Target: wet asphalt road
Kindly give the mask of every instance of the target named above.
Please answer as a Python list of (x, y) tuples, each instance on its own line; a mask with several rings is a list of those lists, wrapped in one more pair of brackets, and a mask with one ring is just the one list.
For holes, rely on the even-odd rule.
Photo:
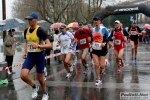
[[(150, 77), (149, 79), (150, 73), (150, 49), (149, 44), (140, 44), (138, 50), (137, 58), (137, 62), (134, 64), (131, 63), (131, 49), (129, 43), (126, 49), (125, 48), (124, 56), (125, 64), (126, 66), (122, 69), (122, 73), (117, 73), (117, 68), (113, 51), (113, 49), (110, 49), (108, 54), (107, 57), (111, 65), (110, 67), (106, 69), (106, 75), (103, 75), (102, 78), (103, 83), (100, 87), (96, 88), (95, 85), (95, 79), (96, 79), (95, 75), (94, 68), (91, 63), (90, 57), (88, 56), (87, 58), (89, 62), (89, 69), (90, 69), (86, 77), (83, 73), (83, 68), (80, 59), (78, 59), (71, 78), (67, 79), (65, 77), (67, 72), (65, 70), (62, 64), (57, 63), (52, 57), (51, 61), (51, 65), (46, 65), (48, 72), (47, 81), (46, 79), (47, 88), (49, 95), (49, 100), (129, 100), (129, 99), (121, 99), (121, 97), (120, 93), (125, 92), (125, 93), (130, 92), (142, 92), (150, 93)], [(21, 80), (19, 76), (21, 68), (21, 66), (17, 66), (19, 67), (14, 67), (13, 70), (17, 73), (10, 76), (9, 75), (8, 81), (9, 79), (9, 84), (0, 85), (0, 100), (32, 100), (31, 97), (31, 87), (26, 84)], [(23, 62), (25, 60), (21, 58), (22, 54), (22, 52), (17, 52), (16, 50), (16, 54), (14, 58), (14, 64), (18, 64)], [(36, 77), (35, 71), (34, 67), (30, 74), (30, 77), (34, 80), (36, 84), (39, 84)], [(36, 100), (41, 100), (43, 92), (42, 91), (40, 87), (39, 95)], [(130, 100), (150, 100), (150, 99), (148, 95), (149, 99), (145, 99), (141, 96), (140, 98), (132, 99), (134, 98), (130, 99)], [(1, 52), (0, 57), (1, 62), (3, 58), (3, 57)]]

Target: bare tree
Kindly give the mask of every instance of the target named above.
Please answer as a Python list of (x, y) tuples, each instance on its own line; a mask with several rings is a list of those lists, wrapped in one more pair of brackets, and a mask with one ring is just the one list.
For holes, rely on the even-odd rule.
[[(88, 0), (88, 2), (84, 0), (45, 0), (46, 5), (45, 3), (44, 5), (44, 0), (16, 0), (13, 5), (13, 13), (14, 17), (17, 17), (22, 19), (31, 12), (33, 11), (38, 13), (39, 15), (39, 19), (44, 19), (51, 23), (59, 22), (63, 22), (67, 24), (71, 22), (77, 21), (81, 21), (81, 20), (87, 23), (91, 22), (91, 20), (100, 8), (102, 3), (102, 0)], [(46, 15), (46, 17), (43, 16)]]

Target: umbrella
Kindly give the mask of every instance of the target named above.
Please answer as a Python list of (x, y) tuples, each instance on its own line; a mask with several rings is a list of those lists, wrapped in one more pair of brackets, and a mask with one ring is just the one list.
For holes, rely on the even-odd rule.
[(36, 23), (46, 31), (49, 30), (51, 24), (45, 20), (41, 20)]
[(20, 19), (16, 18), (11, 18), (13, 19), (6, 19), (2, 21), (0, 21), (1, 24), (2, 22), (2, 25), (0, 25), (0, 31), (8, 30), (14, 28), (16, 28), (25, 24), (25, 22)]
[(150, 25), (148, 24), (146, 24), (142, 27), (145, 28), (150, 28)]
[(74, 28), (78, 28), (79, 26), (77, 22), (73, 22), (69, 24), (68, 23), (67, 28), (71, 27)]
[(55, 23), (51, 25), (51, 29), (56, 29), (60, 28), (61, 25), (65, 25), (66, 24), (59, 22), (61, 23), (57, 22), (59, 23)]

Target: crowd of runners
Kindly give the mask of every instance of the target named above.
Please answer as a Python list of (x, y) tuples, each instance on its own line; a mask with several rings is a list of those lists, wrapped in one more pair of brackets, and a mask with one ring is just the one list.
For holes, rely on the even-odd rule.
[[(88, 64), (87, 59), (86, 60), (88, 53), (91, 57), (91, 62), (94, 67), (96, 75), (96, 79), (95, 86), (97, 87), (102, 84), (102, 80), (101, 79), (100, 74), (105, 74), (105, 68), (111, 66), (106, 56), (108, 52), (108, 45), (113, 47), (114, 52), (116, 59), (117, 69), (118, 73), (120, 73), (122, 68), (125, 65), (123, 59), (124, 49), (126, 45), (126, 42), (130, 41), (131, 46), (132, 58), (132, 62), (136, 64), (136, 59), (138, 43), (138, 36), (143, 34), (142, 33), (140, 29), (136, 24), (136, 22), (133, 22), (131, 27), (129, 27), (128, 31), (124, 29), (122, 23), (118, 20), (117, 19), (114, 23), (114, 27), (115, 27), (110, 33), (107, 28), (103, 26), (101, 22), (101, 18), (99, 16), (95, 16), (93, 19), (93, 26), (92, 24), (88, 24), (88, 28), (84, 28), (83, 22), (79, 22), (78, 25), (79, 25), (79, 29), (75, 31), (74, 31), (72, 27), (68, 28), (64, 25), (63, 25), (59, 28), (60, 32), (57, 36), (57, 38), (58, 42), (54, 45), (53, 46), (58, 47), (60, 46), (60, 49), (63, 63), (64, 67), (67, 71), (66, 78), (70, 78), (75, 67), (77, 61), (76, 50), (79, 53), (82, 64), (84, 69), (83, 74), (87, 74), (91, 65)], [(43, 76), (45, 63), (44, 60), (45, 59), (44, 54), (44, 49), (50, 48), (52, 47), (51, 43), (49, 41), (46, 37), (46, 34), (41, 27), (37, 25), (37, 23), (38, 15), (35, 13), (31, 13), (30, 15), (25, 18), (28, 20), (30, 26), (25, 31), (25, 36), (26, 42), (24, 51), (23, 58), (26, 58), (24, 64), (22, 68), (21, 75), (22, 80), (28, 84), (33, 88), (32, 97), (32, 98), (36, 98), (38, 95), (39, 86), (35, 85), (28, 76), (28, 75), (30, 71), (36, 63), (37, 74), (38, 80), (41, 85), (44, 92), (42, 99), (43, 100), (48, 100), (48, 94), (46, 89), (46, 85)]]

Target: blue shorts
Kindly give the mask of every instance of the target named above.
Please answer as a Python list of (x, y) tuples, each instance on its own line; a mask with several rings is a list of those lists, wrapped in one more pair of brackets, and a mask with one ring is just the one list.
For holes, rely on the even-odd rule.
[(32, 69), (34, 65), (36, 65), (36, 69), (37, 73), (41, 74), (44, 73), (45, 59), (45, 51), (41, 51), (43, 52), (39, 52), (29, 53), (27, 54), (27, 58), (26, 58), (22, 67), (22, 69), (27, 69), (31, 70)]

